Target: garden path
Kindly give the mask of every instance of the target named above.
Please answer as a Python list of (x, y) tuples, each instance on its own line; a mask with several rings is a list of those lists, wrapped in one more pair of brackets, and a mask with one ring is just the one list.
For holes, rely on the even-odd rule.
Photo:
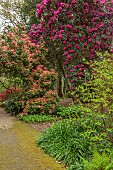
[(62, 164), (58, 164), (55, 160), (51, 158), (47, 155), (42, 152), (36, 145), (35, 141), (37, 136), (40, 136), (40, 133), (35, 130), (31, 125), (23, 123), (19, 121), (15, 118), (7, 114), (3, 109), (4, 108), (0, 108), (0, 170), (66, 170)]

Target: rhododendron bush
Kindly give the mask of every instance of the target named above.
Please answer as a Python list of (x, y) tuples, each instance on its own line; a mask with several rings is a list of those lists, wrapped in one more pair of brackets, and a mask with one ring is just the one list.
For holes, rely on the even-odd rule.
[(80, 82), (86, 81), (91, 78), (92, 72), (90, 65), (93, 61), (101, 58), (96, 55), (96, 52), (103, 52), (108, 51), (112, 53), (113, 51), (111, 46), (113, 39), (113, 1), (101, 0), (67, 0), (69, 1), (63, 0), (42, 0), (42, 2), (36, 6), (37, 8), (36, 12), (37, 16), (40, 20), (40, 23), (37, 25), (32, 25), (29, 35), (33, 43), (34, 42), (40, 44), (42, 36), (45, 42), (45, 44), (48, 48), (49, 52), (54, 49), (53, 53), (58, 54), (58, 58), (60, 58), (63, 62), (65, 58), (64, 65), (66, 76), (69, 80), (71, 85), (71, 89), (74, 90), (75, 86)]
[[(12, 94), (13, 95), (9, 95), (10, 99), (10, 100), (15, 99), (12, 101), (19, 103), (19, 108), (21, 104), (21, 110), (23, 114), (34, 114), (43, 113), (52, 113), (52, 112), (56, 105), (57, 93), (54, 89), (54, 81), (56, 81), (56, 75), (57, 75), (54, 69), (48, 69), (48, 63), (45, 59), (44, 55), (47, 53), (47, 49), (45, 49), (43, 44), (42, 42), (39, 46), (31, 42), (25, 31), (23, 26), (18, 26), (18, 27), (14, 29), (14, 28), (10, 31), (5, 32), (4, 35), (1, 35), (0, 46), (0, 57), (1, 75), (4, 74), (4, 76), (14, 80), (13, 81), (12, 88), (15, 89), (16, 95), (14, 95), (14, 89)], [(3, 97), (4, 94), (2, 92), (1, 96)], [(18, 90), (18, 88), (20, 89), (22, 90)]]

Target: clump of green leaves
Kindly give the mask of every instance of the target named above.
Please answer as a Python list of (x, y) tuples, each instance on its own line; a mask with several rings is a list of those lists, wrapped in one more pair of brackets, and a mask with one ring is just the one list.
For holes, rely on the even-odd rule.
[(23, 115), (19, 115), (18, 118), (23, 121), (28, 122), (35, 122), (39, 123), (44, 122), (51, 122), (59, 120), (58, 119), (58, 118), (51, 115), (43, 115), (35, 114), (33, 115), (25, 115), (27, 116)]
[(56, 114), (61, 117), (66, 118), (75, 118), (82, 117), (80, 116), (84, 113), (81, 108), (81, 105), (73, 105), (66, 107), (59, 105), (56, 107)]
[(76, 165), (81, 163), (83, 158), (87, 158), (87, 156), (91, 154), (92, 150), (92, 147), (89, 140), (83, 135), (83, 131), (84, 131), (83, 127), (76, 122), (72, 120), (67, 120), (69, 121), (62, 121), (59, 123), (57, 123), (53, 126), (46, 130), (42, 136), (37, 142), (40, 147), (47, 153), (52, 156), (53, 156), (59, 161), (63, 161), (68, 167), (72, 167)]
[(92, 160), (88, 161), (84, 160), (84, 170), (112, 170), (113, 168), (113, 152), (109, 155), (108, 155), (104, 152), (101, 154), (99, 154), (99, 153), (96, 149), (93, 154), (93, 156)]
[(89, 113), (85, 115), (82, 115), (82, 117), (77, 119), (73, 118), (69, 120), (62, 121), (53, 125), (52, 127), (46, 130), (42, 136), (37, 142), (40, 147), (47, 153), (55, 157), (58, 161), (62, 161), (68, 166), (70, 170), (76, 170), (78, 168), (82, 170), (83, 164), (83, 160), (86, 159), (91, 158), (93, 149), (96, 147), (99, 153), (105, 151), (108, 153), (110, 153), (112, 149), (113, 145), (109, 140), (107, 137), (103, 127), (103, 123), (99, 114), (98, 113), (98, 117), (93, 113)]
[(20, 112), (22, 112), (23, 108), (22, 109), (22, 104), (20, 104), (19, 100), (18, 102), (18, 97), (15, 97), (14, 99), (14, 95), (12, 99), (11, 97), (4, 102), (6, 111), (12, 115), (16, 115)]

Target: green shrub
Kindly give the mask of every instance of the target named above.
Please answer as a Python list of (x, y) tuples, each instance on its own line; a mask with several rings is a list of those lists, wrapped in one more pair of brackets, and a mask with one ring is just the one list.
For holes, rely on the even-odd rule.
[(110, 141), (108, 139), (105, 132), (104, 133), (103, 123), (100, 118), (100, 117), (99, 113), (97, 118), (97, 115), (95, 118), (95, 114), (91, 113), (84, 115), (82, 115), (82, 117), (77, 119), (75, 118), (68, 120), (62, 121), (59, 123), (54, 124), (51, 128), (47, 129), (42, 136), (37, 142), (38, 144), (44, 151), (52, 156), (56, 157), (57, 160), (62, 161), (68, 166), (70, 170), (77, 170), (82, 168), (83, 166), (83, 159), (86, 159), (91, 158), (93, 149), (96, 147), (99, 153), (105, 151), (108, 153), (110, 153), (113, 147), (113, 143)]
[(83, 134), (84, 128), (83, 130), (82, 126), (78, 126), (76, 122), (74, 121), (69, 120), (67, 121), (63, 121), (59, 123), (57, 123), (53, 126), (46, 130), (41, 138), (37, 142), (39, 146), (41, 146), (42, 149), (44, 149), (44, 151), (52, 156), (57, 157), (55, 158), (59, 161), (63, 161), (67, 166), (77, 165), (75, 164), (82, 162), (83, 157), (84, 158), (88, 158), (86, 157), (91, 154), (92, 151), (91, 150), (92, 147), (89, 140), (87, 140), (85, 136)]
[(35, 114), (37, 115), (25, 115), (27, 116), (20, 115), (17, 117), (21, 120), (27, 122), (38, 122), (36, 123), (45, 122), (52, 122), (57, 120), (59, 118), (55, 117), (54, 117), (50, 115), (41, 115)]
[(13, 98), (11, 99), (10, 97), (9, 99), (5, 101), (5, 107), (7, 111), (8, 112), (12, 115), (16, 115), (21, 112), (22, 112), (23, 108), (21, 103), (17, 100), (15, 99), (17, 98)]
[[(101, 122), (101, 126), (100, 128), (102, 129), (104, 137), (109, 141), (111, 141), (112, 144), (113, 142), (113, 55), (110, 55), (106, 53), (107, 58), (106, 56), (105, 58), (103, 57), (102, 61), (97, 61), (92, 64), (92, 66), (94, 70), (93, 79), (87, 82), (76, 88), (75, 96), (75, 98), (78, 91), (78, 95), (80, 91), (82, 97), (78, 96), (77, 96), (80, 103), (82, 102), (83, 107), (90, 108), (94, 114), (96, 120), (99, 120), (100, 124)], [(93, 116), (92, 118), (94, 119)], [(73, 94), (74, 96), (74, 93)]]
[(82, 116), (84, 112), (83, 110), (82, 112), (81, 105), (73, 105), (66, 107), (59, 105), (56, 107), (56, 115), (57, 115), (64, 118), (77, 118)]

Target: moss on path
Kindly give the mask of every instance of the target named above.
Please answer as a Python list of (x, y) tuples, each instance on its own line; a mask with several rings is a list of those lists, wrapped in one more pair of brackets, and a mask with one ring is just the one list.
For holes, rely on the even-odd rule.
[(13, 124), (11, 128), (5, 129), (0, 128), (0, 170), (66, 170), (63, 165), (59, 164), (53, 159), (48, 156), (49, 155), (44, 154), (42, 150), (35, 145), (36, 137), (41, 134), (39, 133), (29, 125), (16, 120), (13, 120), (14, 123)]

